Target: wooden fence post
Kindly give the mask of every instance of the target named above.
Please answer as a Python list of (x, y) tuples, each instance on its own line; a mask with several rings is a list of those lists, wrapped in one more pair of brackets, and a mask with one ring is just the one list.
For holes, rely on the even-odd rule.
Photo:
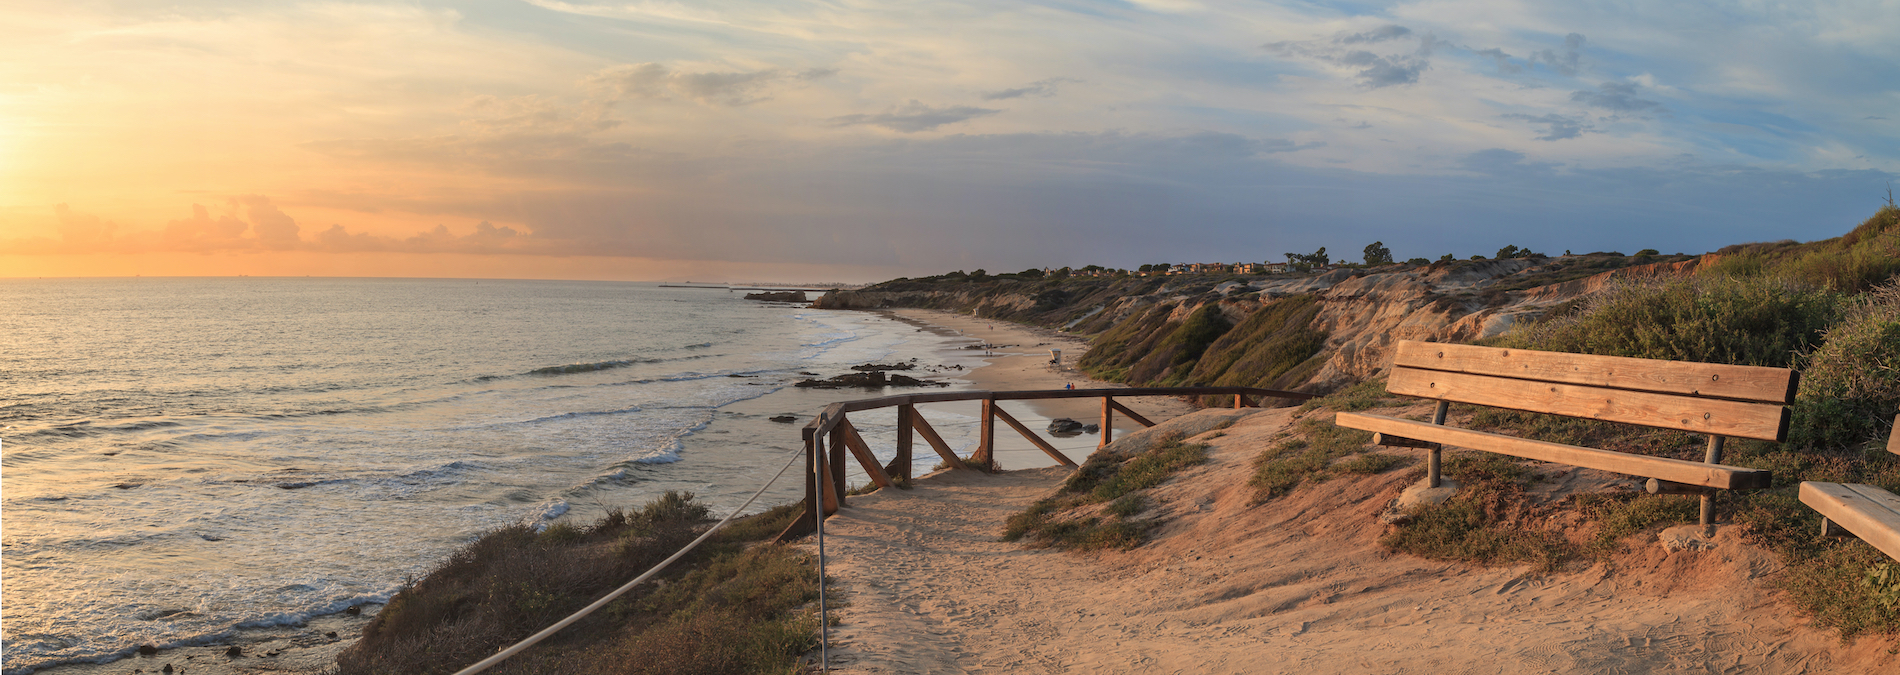
[[(830, 436), (827, 461), (833, 488), (836, 494), (836, 501), (839, 506), (849, 506), (844, 495), (847, 491), (845, 459), (846, 447), (844, 425), (840, 423), (833, 426)], [(840, 414), (838, 421), (842, 422), (846, 419)]]
[(818, 484), (817, 488), (821, 494), (821, 502), (823, 511), (820, 517), (828, 516), (837, 512), (842, 502), (842, 494), (828, 479), (827, 474), (831, 473), (831, 466), (827, 456), (827, 448), (823, 438), (819, 437), (816, 442), (814, 456), (815, 464), (813, 478)]
[(1100, 422), (1100, 439), (1098, 445), (1098, 449), (1105, 447), (1113, 442), (1113, 419), (1114, 409), (1112, 397), (1103, 396), (1102, 400)]
[(976, 453), (972, 458), (971, 463), (977, 465), (980, 470), (990, 472), (996, 470), (994, 457), (995, 437), (995, 399), (986, 396), (981, 402), (981, 420), (979, 446)]
[(897, 426), (896, 457), (885, 468), (886, 473), (896, 479), (907, 481), (912, 477), (913, 451), (913, 426), (911, 420), (915, 414), (914, 406), (910, 404), (902, 404), (897, 407)]

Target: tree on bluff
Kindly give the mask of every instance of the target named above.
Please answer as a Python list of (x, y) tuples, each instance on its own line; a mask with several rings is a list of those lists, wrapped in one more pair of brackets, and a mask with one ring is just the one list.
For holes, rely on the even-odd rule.
[(1382, 241), (1375, 241), (1364, 248), (1363, 253), (1364, 261), (1367, 266), (1389, 265), (1394, 263), (1394, 259), (1390, 250), (1383, 245)]

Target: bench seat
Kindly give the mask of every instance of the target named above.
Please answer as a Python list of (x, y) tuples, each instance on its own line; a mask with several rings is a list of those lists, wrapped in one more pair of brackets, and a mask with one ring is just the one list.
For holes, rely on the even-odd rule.
[(1480, 450), (1523, 458), (1564, 464), (1656, 479), (1682, 484), (1722, 489), (1760, 489), (1769, 487), (1771, 471), (1632, 454), (1522, 438), (1378, 415), (1342, 412), (1337, 414), (1335, 422), (1338, 426), (1359, 429), (1389, 436)]
[(1800, 501), (1824, 516), (1824, 532), (1829, 521), (1847, 530), (1895, 559), (1900, 561), (1900, 497), (1872, 485), (1808, 481), (1801, 483), (1799, 491)]

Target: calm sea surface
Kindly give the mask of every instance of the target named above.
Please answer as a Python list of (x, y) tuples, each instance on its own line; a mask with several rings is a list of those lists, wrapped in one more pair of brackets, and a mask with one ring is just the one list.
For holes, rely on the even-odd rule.
[[(590, 518), (604, 508), (638, 504), (666, 489), (692, 490), (722, 513), (735, 507), (783, 464), (797, 445), (796, 428), (764, 419), (779, 413), (812, 414), (827, 402), (871, 394), (790, 388), (802, 371), (831, 376), (867, 360), (979, 366), (955, 341), (871, 314), (819, 311), (742, 299), (738, 293), (597, 282), (225, 278), (219, 279), (0, 280), (0, 533), (5, 674), (25, 673), (59, 662), (110, 660), (144, 644), (164, 646), (216, 641), (247, 627), (291, 624), (386, 597), (482, 531), (508, 523)], [(937, 412), (930, 416), (954, 446), (969, 447), (975, 418)], [(754, 510), (802, 496), (795, 472), (775, 486)], [(871, 435), (895, 420), (853, 417)]]

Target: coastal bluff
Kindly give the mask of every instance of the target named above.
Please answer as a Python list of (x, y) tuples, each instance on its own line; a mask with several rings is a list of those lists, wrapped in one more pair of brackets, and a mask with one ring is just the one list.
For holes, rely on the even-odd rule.
[[(813, 308), (849, 310), (925, 308), (1036, 325), (1099, 338), (1082, 365), (1097, 377), (1139, 385), (1186, 384), (1257, 387), (1326, 392), (1379, 375), (1389, 365), (1392, 346), (1403, 340), (1466, 342), (1495, 336), (1520, 323), (1581, 300), (1620, 280), (1690, 275), (1718, 255), (1658, 257), (1599, 255), (1442, 262), (1428, 265), (1395, 265), (1304, 274), (1075, 277), (1060, 279), (960, 279), (894, 280), (855, 290), (831, 291), (813, 301)], [(1138, 359), (1204, 309), (1217, 319), (1222, 332), (1199, 359), (1183, 363), (1177, 352), (1143, 366)], [(1304, 352), (1280, 367), (1248, 368), (1247, 352), (1270, 341), (1301, 342), (1290, 333), (1306, 332)], [(1302, 302), (1311, 303), (1284, 316), (1256, 317), (1263, 312)], [(1118, 342), (1118, 332), (1133, 337)], [(1254, 335), (1237, 335), (1245, 327)], [(1287, 345), (1271, 345), (1284, 353)]]

